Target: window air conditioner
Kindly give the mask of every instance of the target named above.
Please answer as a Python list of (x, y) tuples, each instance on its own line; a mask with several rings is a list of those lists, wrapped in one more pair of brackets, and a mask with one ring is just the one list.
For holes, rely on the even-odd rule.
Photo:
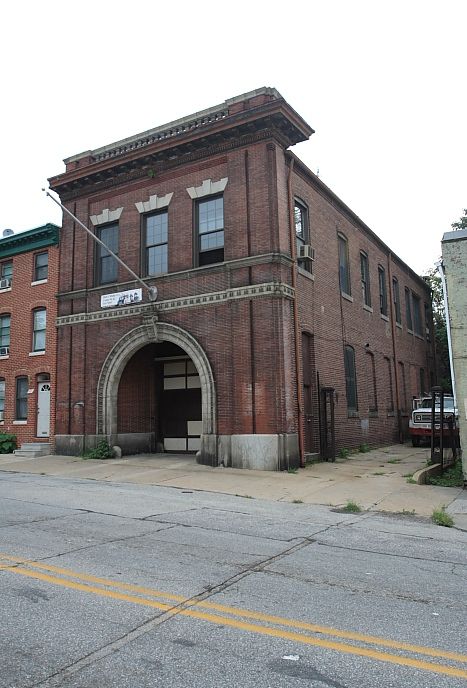
[(0, 289), (5, 289), (11, 287), (11, 279), (7, 278), (2, 278), (4, 279), (0, 279)]
[(9, 346), (3, 346), (5, 347), (0, 347), (0, 356), (5, 356), (9, 355)]
[(4, 419), (4, 412), (2, 411), (0, 411), (0, 421), (3, 421)]
[(311, 245), (307, 244), (303, 244), (305, 245), (300, 245), (299, 250), (299, 254), (298, 258), (301, 259), (306, 259), (314, 261), (315, 257), (315, 251), (314, 249)]

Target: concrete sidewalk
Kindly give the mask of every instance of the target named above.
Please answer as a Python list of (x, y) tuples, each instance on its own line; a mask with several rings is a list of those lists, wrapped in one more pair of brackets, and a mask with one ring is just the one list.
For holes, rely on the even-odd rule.
[(426, 465), (429, 449), (414, 448), (407, 445), (395, 445), (361, 454), (353, 454), (347, 459), (339, 459), (334, 463), (316, 463), (294, 473), (242, 470), (219, 467), (215, 468), (197, 465), (193, 456), (160, 454), (128, 456), (119, 459), (99, 460), (85, 460), (79, 457), (60, 456), (54, 455), (31, 459), (20, 458), (12, 454), (0, 455), (0, 471), (53, 475), (64, 477), (164, 486), (188, 490), (205, 491), (237, 495), (241, 497), (342, 507), (351, 499), (366, 510), (430, 516), (434, 508), (445, 506), (454, 519), (457, 527), (467, 530), (467, 493), (460, 488), (448, 488), (407, 483), (407, 477)]

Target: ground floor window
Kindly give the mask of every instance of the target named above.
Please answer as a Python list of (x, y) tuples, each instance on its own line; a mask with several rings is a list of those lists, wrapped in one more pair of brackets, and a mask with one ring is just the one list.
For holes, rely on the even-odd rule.
[(28, 410), (27, 405), (28, 377), (18, 377), (16, 380), (16, 420), (27, 420)]

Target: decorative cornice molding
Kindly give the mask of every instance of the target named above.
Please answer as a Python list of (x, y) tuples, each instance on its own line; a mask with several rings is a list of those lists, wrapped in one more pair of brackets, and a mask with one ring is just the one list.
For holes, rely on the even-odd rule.
[(209, 179), (204, 180), (200, 186), (194, 187), (188, 187), (186, 190), (192, 200), (193, 200), (210, 195), (218, 194), (222, 193), (225, 189), (228, 181), (228, 177), (226, 177), (221, 179), (217, 182), (213, 182)]
[(107, 208), (102, 210), (102, 212), (98, 215), (91, 215), (90, 218), (91, 222), (94, 226), (118, 221), (123, 211), (123, 207), (120, 207), (112, 211)]
[(161, 209), (169, 206), (170, 203), (173, 196), (173, 191), (163, 196), (158, 196), (156, 194), (149, 196), (149, 201), (137, 202), (136, 201), (135, 205), (139, 213), (146, 213)]
[(271, 297), (293, 299), (295, 294), (294, 290), (287, 284), (275, 282), (233, 288), (226, 290), (167, 300), (156, 303), (139, 304), (127, 307), (102, 310), (86, 313), (81, 313), (57, 317), (56, 322), (57, 327), (82, 323), (90, 323), (116, 319), (126, 318), (144, 315), (148, 312), (159, 314), (169, 311), (185, 308), (193, 308), (219, 304), (241, 299), (267, 296)]

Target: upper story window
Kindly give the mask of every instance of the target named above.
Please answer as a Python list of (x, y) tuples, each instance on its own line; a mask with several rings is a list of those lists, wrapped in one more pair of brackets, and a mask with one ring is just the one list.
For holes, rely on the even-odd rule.
[(11, 286), (13, 273), (13, 261), (5, 261), (0, 264), (0, 288), (7, 288)]
[(431, 309), (429, 304), (425, 302), (424, 304), (425, 326), (426, 339), (429, 343), (431, 340), (432, 315), (431, 310)]
[(410, 291), (406, 286), (405, 291), (405, 297), (406, 315), (406, 319), (407, 329), (411, 331), (413, 330), (412, 312), (411, 299)]
[[(118, 263), (110, 254), (107, 249), (97, 243), (96, 258), (96, 278), (97, 284), (105, 284), (118, 281)], [(96, 228), (96, 234), (101, 241), (116, 254), (118, 255), (119, 241), (119, 225), (116, 223)]]
[(338, 237), (339, 270), (340, 290), (348, 295), (351, 295), (350, 270), (349, 258), (348, 243), (347, 239), (343, 235), (339, 234)]
[(46, 308), (41, 308), (33, 311), (33, 343), (32, 341), (33, 349), (32, 347), (33, 352), (45, 351), (46, 337)]
[(379, 293), (380, 305), (380, 313), (385, 316), (389, 315), (388, 314), (388, 309), (387, 290), (385, 269), (381, 266), (378, 266)]
[(0, 317), (0, 355), (4, 355), (8, 353), (7, 349), (10, 345), (10, 332), (11, 316), (8, 314), (2, 314)]
[(361, 280), (363, 301), (364, 305), (371, 307), (370, 277), (369, 270), (369, 264), (368, 255), (362, 251), (360, 254)]
[(28, 377), (24, 376), (16, 377), (16, 401), (15, 416), (16, 420), (27, 420), (27, 412), (28, 410), (27, 405)]
[(392, 281), (393, 291), (393, 300), (395, 313), (395, 317), (396, 323), (401, 324), (401, 311), (400, 298), (399, 285), (398, 281), (395, 276)]
[(153, 276), (169, 272), (168, 271), (168, 211), (160, 212), (144, 216), (143, 235), (143, 254), (145, 276)]
[(346, 390), (347, 405), (348, 411), (355, 411), (358, 409), (357, 394), (356, 371), (355, 362), (355, 353), (353, 347), (347, 345), (344, 349), (344, 364), (345, 368)]
[(224, 208), (223, 195), (218, 197), (197, 201), (196, 206), (196, 228), (197, 264), (201, 266), (216, 263), (224, 262)]
[(48, 276), (48, 251), (40, 253), (35, 254), (34, 259), (34, 281), (38, 281), (47, 280)]
[(413, 293), (412, 295), (413, 307), (413, 317), (414, 331), (416, 335), (422, 336), (423, 334), (422, 328), (421, 309), (421, 303), (420, 299), (417, 295)]

